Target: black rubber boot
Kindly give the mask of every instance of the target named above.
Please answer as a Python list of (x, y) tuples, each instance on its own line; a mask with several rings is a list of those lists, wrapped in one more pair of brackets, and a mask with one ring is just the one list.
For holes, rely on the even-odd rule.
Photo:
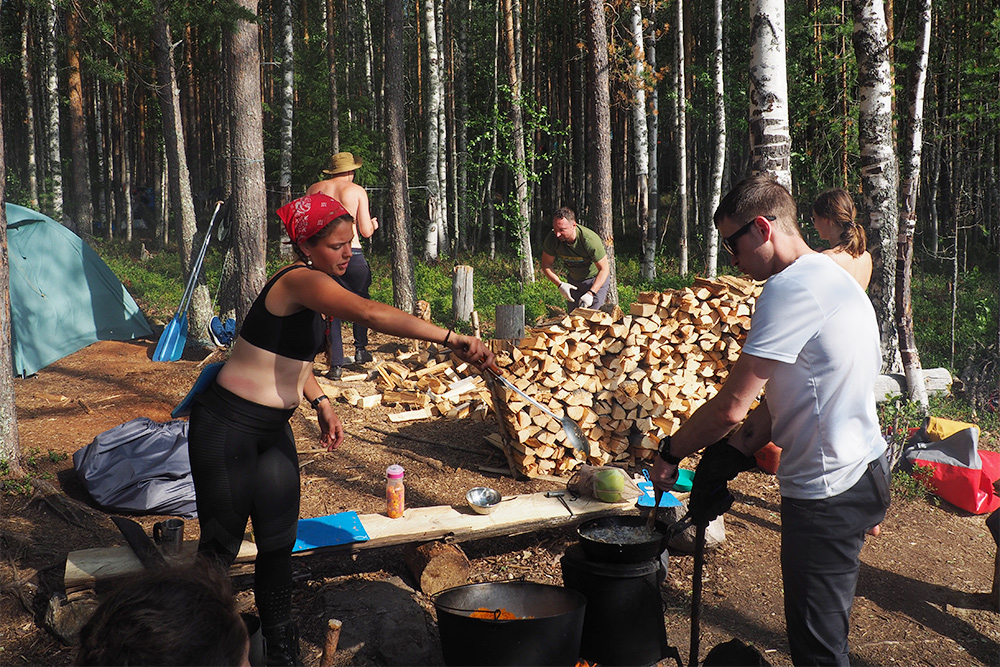
[(298, 645), (298, 630), (294, 622), (290, 621), (281, 625), (263, 629), (266, 662), (267, 666), (303, 666), (299, 658)]

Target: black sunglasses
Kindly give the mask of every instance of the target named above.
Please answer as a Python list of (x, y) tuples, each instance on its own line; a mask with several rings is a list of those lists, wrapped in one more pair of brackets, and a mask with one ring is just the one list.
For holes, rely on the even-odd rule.
[(738, 253), (734, 250), (735, 245), (739, 238), (748, 232), (755, 221), (757, 217), (763, 217), (772, 223), (776, 220), (776, 216), (755, 216), (755, 217), (743, 225), (734, 233), (722, 239), (721, 243), (724, 249), (735, 257)]

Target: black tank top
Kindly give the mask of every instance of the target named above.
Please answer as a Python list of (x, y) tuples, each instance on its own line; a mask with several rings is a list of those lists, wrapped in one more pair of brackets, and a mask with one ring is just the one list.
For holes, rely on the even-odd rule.
[(258, 347), (284, 357), (310, 362), (325, 345), (325, 324), (320, 314), (314, 311), (307, 309), (285, 316), (275, 316), (266, 309), (265, 300), (274, 283), (283, 275), (289, 271), (298, 268), (309, 269), (302, 265), (293, 265), (280, 271), (269, 280), (252, 305), (243, 322), (240, 335), (246, 341)]

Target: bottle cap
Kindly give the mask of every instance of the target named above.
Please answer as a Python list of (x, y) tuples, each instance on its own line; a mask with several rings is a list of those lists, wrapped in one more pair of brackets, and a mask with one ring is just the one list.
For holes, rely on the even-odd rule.
[(387, 477), (391, 479), (396, 479), (403, 478), (405, 472), (403, 467), (397, 464), (393, 464), (387, 467), (386, 473)]

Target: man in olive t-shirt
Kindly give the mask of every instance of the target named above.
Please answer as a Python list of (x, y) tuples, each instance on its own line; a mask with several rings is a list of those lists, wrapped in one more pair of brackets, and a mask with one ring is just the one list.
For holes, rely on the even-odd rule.
[[(560, 207), (553, 216), (553, 229), (544, 240), (540, 265), (544, 275), (559, 288), (560, 292), (567, 301), (569, 311), (579, 307), (598, 309), (604, 304), (608, 290), (609, 264), (603, 242), (597, 234), (590, 229), (577, 225), (575, 212), (570, 207)], [(566, 281), (562, 280), (552, 268), (557, 257), (561, 260), (567, 275)]]

